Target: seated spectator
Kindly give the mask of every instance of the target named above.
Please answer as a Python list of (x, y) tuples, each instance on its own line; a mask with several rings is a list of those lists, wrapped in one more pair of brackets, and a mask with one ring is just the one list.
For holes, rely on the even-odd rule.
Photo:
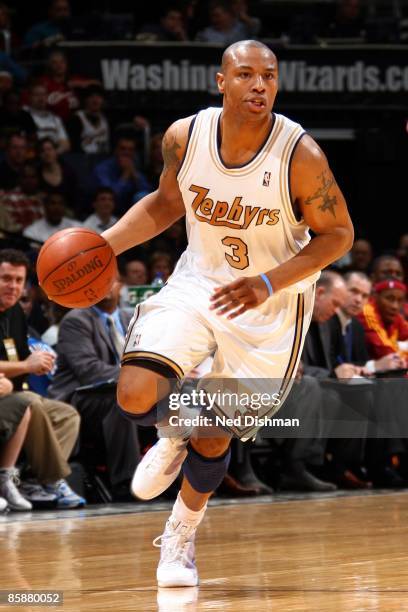
[[(52, 347), (41, 339), (41, 335), (37, 330), (38, 325), (36, 321), (36, 315), (40, 314), (44, 318), (44, 314), (41, 307), (35, 299), (36, 288), (27, 283), (20, 297), (19, 303), (25, 314), (27, 321), (27, 341), (30, 352), (34, 352), (38, 350), (49, 352), (52, 356), (55, 362), (57, 356)], [(30, 374), (27, 380), (29, 389), (42, 396), (46, 397), (48, 387), (55, 372), (55, 366), (47, 373), (42, 375), (34, 374)]]
[(122, 279), (125, 285), (129, 286), (148, 285), (148, 275), (147, 268), (144, 262), (140, 260), (136, 259), (131, 259), (126, 262), (124, 268), (124, 273)]
[(0, 205), (8, 213), (13, 224), (13, 232), (20, 232), (37, 220), (43, 218), (44, 214), (44, 210), (43, 201), (44, 195), (39, 188), (40, 181), (37, 166), (31, 162), (26, 162), (23, 166), (17, 187), (11, 190), (0, 194)]
[(355, 241), (351, 250), (351, 259), (348, 268), (351, 271), (360, 271), (368, 274), (370, 270), (373, 257), (373, 251), (371, 243), (367, 240), (361, 239), (355, 240)]
[(233, 12), (237, 20), (244, 26), (245, 30), (244, 39), (252, 39), (256, 37), (259, 33), (261, 29), (261, 21), (259, 18), (248, 15), (248, 0), (231, 0), (230, 4)]
[(149, 259), (149, 276), (152, 283), (157, 277), (160, 277), (165, 283), (173, 271), (174, 265), (173, 259), (169, 254), (164, 252), (156, 251), (151, 256)]
[(113, 215), (115, 207), (115, 198), (113, 190), (107, 187), (101, 187), (96, 191), (92, 205), (95, 211), (95, 212), (86, 219), (83, 223), (84, 227), (87, 227), (99, 233), (101, 233), (115, 224), (118, 218)]
[(0, 238), (5, 239), (8, 234), (16, 232), (16, 226), (9, 213), (5, 209), (0, 206)]
[(128, 287), (148, 285), (148, 273), (146, 265), (142, 260), (136, 259), (127, 260), (124, 266), (124, 271), (122, 278), (123, 285), (120, 294), (120, 307), (126, 309), (130, 312), (133, 312), (134, 306), (130, 302)]
[(119, 138), (114, 151), (114, 156), (98, 164), (95, 168), (95, 180), (98, 186), (103, 187), (110, 187), (115, 193), (119, 210), (119, 214), (123, 214), (133, 203), (151, 191), (151, 189), (145, 177), (136, 167), (135, 157), (136, 151), (136, 144), (133, 139), (124, 136)]
[(406, 285), (395, 278), (391, 278), (377, 282), (374, 286), (374, 294), (359, 316), (365, 332), (365, 342), (371, 359), (379, 359), (387, 355), (398, 355), (399, 367), (407, 367), (408, 351), (408, 325), (401, 313), (406, 297)]
[(393, 255), (389, 255), (385, 254), (378, 257), (373, 261), (371, 278), (374, 285), (375, 284), (388, 278), (393, 278), (400, 281), (404, 281), (404, 271), (400, 260)]
[(110, 152), (110, 129), (108, 120), (103, 111), (105, 96), (102, 88), (95, 86), (91, 86), (86, 89), (83, 94), (84, 104), (84, 108), (76, 111), (69, 122), (68, 127), (72, 143), (72, 151), (81, 152), (93, 154), (100, 154)]
[(0, 149), (4, 149), (9, 136), (16, 133), (25, 135), (30, 142), (34, 142), (36, 133), (36, 126), (30, 114), (23, 110), (20, 103), (20, 96), (14, 89), (4, 94), (2, 111), (0, 114)]
[[(321, 437), (333, 438), (328, 441), (328, 450), (333, 458), (330, 466), (336, 483), (347, 488), (367, 488), (372, 485), (356, 472), (356, 465), (359, 471), (366, 443), (368, 418), (373, 409), (373, 397), (369, 390), (356, 387), (350, 388), (344, 380), (362, 375), (362, 366), (349, 363), (339, 363), (333, 344), (330, 325), (330, 320), (347, 299), (347, 289), (344, 281), (338, 273), (331, 271), (323, 271), (317, 283), (316, 295), (311, 324), (305, 342), (302, 357), (305, 373), (322, 381), (333, 378), (333, 384), (323, 389), (326, 421), (322, 424), (325, 432)], [(338, 437), (335, 427), (338, 420), (353, 423), (353, 437), (348, 439)], [(355, 414), (362, 415), (359, 421), (355, 421)]]
[(51, 323), (50, 328), (49, 326), (41, 336), (41, 340), (52, 348), (55, 349), (58, 342), (59, 326), (62, 319), (70, 310), (54, 302), (50, 302), (48, 310), (47, 315)]
[(28, 399), (12, 394), (13, 383), (0, 372), (0, 511), (3, 511), (7, 506), (10, 510), (27, 511), (32, 509), (32, 504), (22, 496), (16, 485), (19, 481), (19, 474), (16, 464), (26, 436), (31, 416)]
[(388, 354), (376, 360), (370, 360), (365, 340), (364, 328), (358, 318), (362, 313), (369, 300), (372, 287), (371, 282), (367, 275), (359, 271), (346, 273), (345, 278), (347, 293), (347, 299), (340, 307), (330, 321), (330, 326), (332, 330), (332, 337), (337, 336), (342, 341), (332, 347), (334, 354), (334, 359), (339, 363), (349, 363), (363, 366), (365, 374), (371, 374), (377, 371), (391, 371), (405, 366), (403, 360), (397, 352)]
[[(109, 471), (110, 481), (113, 488), (118, 490), (124, 482), (127, 487), (139, 459), (137, 426), (132, 422), (127, 421), (118, 409), (116, 401), (116, 389), (114, 385), (97, 388), (100, 383), (118, 380), (120, 365), (120, 356), (123, 348), (125, 335), (131, 316), (118, 308), (121, 283), (117, 281), (108, 295), (94, 307), (83, 309), (73, 309), (61, 321), (59, 331), (57, 372), (49, 389), (49, 396), (60, 400), (69, 401), (75, 405), (82, 417), (81, 436), (82, 447), (92, 446), (93, 460), (103, 453)], [(82, 390), (83, 385), (92, 387)]]
[(75, 90), (79, 89), (83, 89), (92, 85), (101, 85), (98, 81), (77, 75), (70, 75), (68, 69), (68, 64), (66, 56), (62, 50), (53, 50), (50, 55), (47, 62), (47, 74), (39, 78), (38, 82), (45, 86), (48, 93), (48, 108), (57, 115), (65, 122), (67, 122), (72, 112), (79, 108), (79, 100)]
[(175, 7), (169, 7), (164, 12), (158, 24), (148, 24), (143, 26), (136, 35), (136, 40), (147, 42), (162, 41), (169, 42), (186, 41), (188, 38), (184, 23), (182, 11)]
[(67, 206), (71, 209), (77, 210), (77, 203), (78, 183), (75, 175), (68, 164), (59, 159), (57, 149), (53, 141), (47, 138), (39, 143), (40, 174), (41, 188), (45, 191), (57, 191), (63, 194), (65, 198)]
[(198, 27), (199, 16), (198, 14), (199, 4), (197, 0), (186, 0), (181, 3), (180, 8), (182, 10), (184, 27), (186, 31), (189, 40), (194, 40)]
[(59, 117), (55, 114), (47, 109), (47, 91), (43, 84), (35, 84), (30, 88), (29, 101), (29, 105), (24, 108), (31, 115), (36, 127), (37, 139), (40, 140), (47, 138), (53, 141), (57, 149), (57, 153), (61, 154), (70, 150), (70, 142), (66, 131), (64, 125)]
[[(44, 483), (47, 494), (51, 494), (60, 508), (78, 507), (85, 504), (85, 500), (72, 491), (64, 479), (71, 471), (67, 462), (78, 436), (80, 417), (73, 407), (65, 403), (46, 399), (32, 392), (24, 391), (24, 397), (28, 397), (31, 410), (31, 421), (25, 444), (25, 449), (30, 458), (30, 464), (37, 480), (30, 489), (36, 496)], [(29, 262), (22, 252), (11, 249), (0, 250), (0, 371), (13, 381), (16, 391), (21, 391), (26, 384), (26, 377), (30, 374), (46, 374), (54, 367), (54, 357), (48, 352), (40, 350), (30, 353), (27, 341), (27, 325), (24, 313), (18, 302), (25, 285)]]
[(337, 310), (346, 300), (347, 296), (347, 292), (344, 280), (338, 273), (331, 271), (323, 271), (317, 283), (316, 293), (311, 324), (307, 335), (305, 341), (302, 357), (305, 373), (309, 374), (318, 378), (323, 379), (333, 376), (340, 378), (345, 377), (346, 373), (345, 368), (338, 368), (337, 373), (333, 367), (332, 356), (333, 356), (328, 325), (324, 326), (335, 314)]
[(61, 230), (71, 227), (79, 227), (83, 225), (79, 222), (65, 216), (65, 198), (61, 193), (55, 192), (50, 192), (45, 195), (44, 202), (44, 218), (37, 220), (22, 232), (25, 237), (40, 243), (43, 243), (52, 235)]
[(49, 47), (56, 44), (64, 39), (62, 27), (65, 21), (69, 19), (71, 15), (71, 10), (69, 0), (52, 0), (49, 6), (48, 15), (48, 20), (44, 22), (40, 22), (34, 25), (29, 29), (24, 38), (24, 46), (34, 48), (45, 47)]
[[(332, 363), (337, 364), (342, 364), (343, 369), (347, 366), (357, 366), (362, 367), (362, 375), (368, 375), (381, 371), (387, 371), (391, 372), (405, 365), (402, 359), (397, 353), (391, 353), (375, 360), (370, 360), (366, 345), (364, 328), (358, 319), (369, 300), (371, 291), (371, 283), (367, 275), (358, 271), (348, 273), (345, 277), (347, 292), (346, 301), (341, 305), (336, 314), (329, 322), (333, 358)], [(367, 440), (366, 449), (366, 464), (369, 470), (370, 478), (376, 486), (386, 487), (390, 486), (394, 487), (403, 486), (404, 482), (392, 464), (392, 456), (405, 450), (403, 440), (404, 436), (403, 432), (407, 431), (408, 421), (405, 417), (407, 396), (400, 387), (389, 380), (386, 386), (379, 382), (374, 388), (374, 402), (372, 414), (370, 418), (371, 426), (379, 430), (387, 423), (387, 429), (391, 434), (387, 440), (383, 440), (375, 433)], [(392, 393), (394, 398), (392, 402), (388, 401)]]
[(210, 3), (209, 12), (210, 25), (197, 33), (196, 40), (200, 42), (215, 43), (221, 44), (227, 46), (233, 43), (247, 38), (247, 25), (237, 19), (229, 2), (224, 0), (214, 0)]
[(28, 326), (28, 335), (40, 340), (41, 334), (49, 327), (49, 321), (45, 314), (44, 306), (38, 299), (38, 295), (42, 291), (37, 287), (33, 286), (29, 280), (24, 288), (20, 298), (19, 303), (25, 314)]
[(27, 158), (27, 140), (24, 135), (15, 133), (10, 135), (6, 144), (4, 159), (0, 163), (0, 187), (5, 190), (10, 190), (17, 187), (20, 175)]

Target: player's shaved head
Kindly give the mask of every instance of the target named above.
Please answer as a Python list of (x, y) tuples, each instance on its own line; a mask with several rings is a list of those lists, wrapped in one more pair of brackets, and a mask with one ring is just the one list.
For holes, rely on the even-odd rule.
[(275, 55), (268, 46), (261, 42), (254, 40), (244, 40), (231, 44), (224, 52), (222, 58), (221, 66), (221, 70), (224, 74), (230, 64), (238, 61), (238, 55), (242, 52), (247, 51), (252, 48), (256, 48), (262, 51), (265, 56), (269, 56), (274, 63), (278, 62)]

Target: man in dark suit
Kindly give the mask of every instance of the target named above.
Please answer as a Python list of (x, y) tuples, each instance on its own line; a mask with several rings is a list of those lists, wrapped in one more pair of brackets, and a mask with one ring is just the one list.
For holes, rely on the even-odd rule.
[(363, 326), (356, 317), (361, 313), (371, 294), (372, 283), (365, 273), (357, 271), (350, 271), (344, 276), (347, 292), (346, 300), (329, 322), (329, 332), (332, 339), (332, 353), (331, 360), (340, 363), (348, 363), (363, 366), (365, 374), (372, 374), (378, 371), (391, 371), (403, 367), (403, 361), (396, 352), (376, 360), (370, 360), (365, 340), (365, 334)]
[(140, 457), (137, 426), (123, 417), (116, 404), (116, 383), (119, 373), (121, 353), (130, 315), (118, 308), (121, 286), (120, 282), (116, 281), (108, 295), (95, 306), (87, 309), (72, 309), (61, 321), (59, 330), (57, 371), (49, 390), (49, 396), (54, 398), (68, 400), (75, 406), (81, 415), (81, 445), (83, 449), (91, 445), (96, 451), (106, 449), (106, 461), (113, 490), (119, 490), (120, 486), (131, 479)]
[(330, 438), (326, 448), (332, 456), (333, 477), (339, 485), (349, 488), (365, 488), (371, 484), (355, 473), (363, 461), (368, 422), (373, 409), (373, 395), (368, 383), (358, 386), (347, 383), (352, 379), (356, 379), (364, 374), (363, 364), (352, 363), (341, 355), (342, 336), (338, 329), (336, 334), (333, 325), (333, 320), (337, 321), (336, 312), (346, 303), (348, 294), (346, 283), (340, 275), (333, 271), (324, 271), (317, 284), (315, 303), (312, 322), (306, 339), (302, 356), (305, 373), (318, 378), (323, 388), (324, 396), (324, 417), (322, 425), (323, 437)]
[[(373, 482), (379, 486), (389, 486), (393, 487), (404, 486), (404, 481), (391, 465), (391, 456), (405, 452), (405, 446), (401, 438), (408, 429), (408, 420), (406, 416), (406, 395), (404, 381), (387, 379), (386, 381), (376, 380), (374, 390), (374, 407), (366, 444), (366, 462)], [(389, 373), (403, 366), (401, 358), (397, 353), (388, 354), (377, 360), (370, 360), (365, 340), (365, 334), (363, 326), (357, 318), (370, 298), (372, 284), (367, 275), (358, 271), (351, 271), (344, 276), (347, 292), (346, 300), (329, 322), (332, 353), (332, 363), (362, 367), (363, 375), (370, 375), (380, 371)], [(388, 439), (378, 438), (378, 428), (381, 423), (386, 426)]]
[(297, 380), (282, 410), (284, 415), (299, 419), (302, 424), (302, 431), (298, 436), (279, 441), (282, 448), (283, 462), (283, 470), (280, 476), (280, 487), (286, 489), (299, 489), (317, 491), (332, 491), (336, 489), (335, 485), (317, 477), (308, 470), (306, 466), (318, 466), (323, 463), (328, 434), (327, 423), (331, 423), (340, 414), (341, 404), (337, 394), (320, 386), (317, 379), (327, 379), (332, 371), (330, 353), (330, 331), (324, 323), (335, 313), (336, 309), (345, 299), (346, 291), (344, 282), (338, 273), (324, 271), (317, 284), (316, 297), (311, 326), (312, 336), (309, 331), (306, 337), (302, 358), (298, 371)]

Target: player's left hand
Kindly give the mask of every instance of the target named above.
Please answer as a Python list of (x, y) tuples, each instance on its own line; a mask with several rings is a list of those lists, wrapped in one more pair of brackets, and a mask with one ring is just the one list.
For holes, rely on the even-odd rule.
[(216, 288), (211, 298), (211, 304), (210, 309), (217, 311), (216, 315), (224, 315), (229, 313), (227, 319), (232, 319), (240, 315), (248, 310), (256, 307), (261, 304), (269, 297), (269, 293), (265, 283), (260, 276), (254, 276), (252, 277), (242, 277), (222, 287)]

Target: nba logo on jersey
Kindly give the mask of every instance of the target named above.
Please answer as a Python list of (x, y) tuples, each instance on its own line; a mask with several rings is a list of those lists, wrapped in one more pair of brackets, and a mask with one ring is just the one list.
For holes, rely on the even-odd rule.
[(269, 187), (270, 180), (271, 176), (271, 172), (265, 172), (264, 175), (263, 182), (263, 186)]

